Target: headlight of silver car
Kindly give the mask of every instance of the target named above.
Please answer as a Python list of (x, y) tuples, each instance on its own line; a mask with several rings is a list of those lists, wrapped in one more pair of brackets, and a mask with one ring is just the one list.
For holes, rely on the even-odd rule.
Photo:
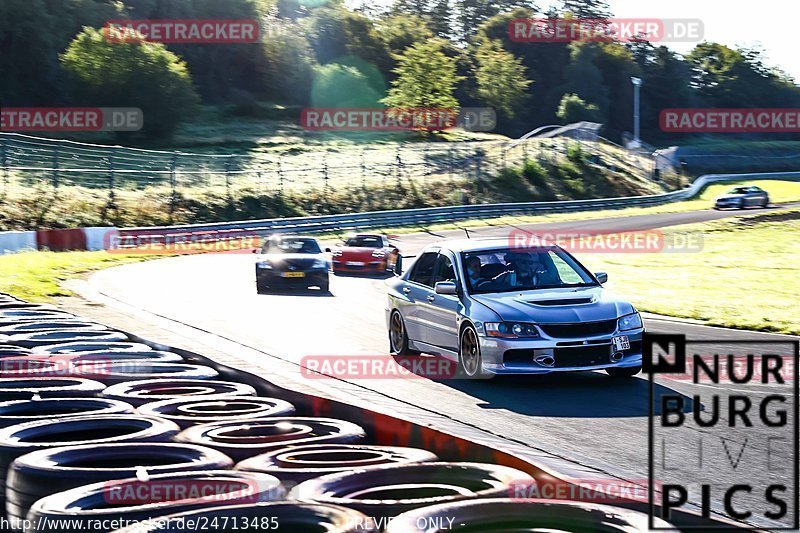
[(484, 323), (485, 329), (487, 335), (492, 337), (509, 338), (538, 338), (539, 334), (534, 324), (528, 323), (502, 322), (498, 323)]
[(622, 331), (638, 329), (642, 328), (643, 323), (641, 317), (638, 312), (631, 314), (619, 318), (618, 323), (618, 329)]

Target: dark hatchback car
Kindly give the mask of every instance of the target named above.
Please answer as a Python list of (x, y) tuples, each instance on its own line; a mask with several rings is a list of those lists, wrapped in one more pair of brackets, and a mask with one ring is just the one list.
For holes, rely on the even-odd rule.
[(759, 187), (755, 186), (741, 186), (734, 188), (726, 194), (716, 199), (714, 209), (732, 208), (737, 209), (743, 209), (749, 207), (759, 207), (766, 208), (769, 204), (769, 196), (767, 192)]
[(286, 288), (302, 288), (317, 287), (326, 293), (329, 289), (329, 275), (330, 265), (316, 239), (308, 237), (284, 236), (276, 236), (268, 239), (260, 251), (260, 255), (256, 263), (256, 283), (258, 293), (263, 293), (273, 289)]

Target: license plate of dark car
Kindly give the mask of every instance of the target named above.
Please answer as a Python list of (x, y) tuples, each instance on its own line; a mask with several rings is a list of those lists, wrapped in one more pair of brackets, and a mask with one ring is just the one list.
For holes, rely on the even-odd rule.
[(612, 339), (612, 344), (615, 352), (619, 351), (630, 350), (630, 342), (628, 336), (617, 336)]
[(282, 277), (287, 278), (301, 278), (305, 277), (305, 273), (301, 272), (285, 272), (281, 274)]

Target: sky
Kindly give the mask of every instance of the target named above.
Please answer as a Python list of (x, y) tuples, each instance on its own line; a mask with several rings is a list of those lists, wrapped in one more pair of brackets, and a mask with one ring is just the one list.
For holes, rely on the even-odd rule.
[[(688, 18), (701, 19), (704, 24), (704, 39), (732, 46), (756, 47), (763, 50), (768, 65), (778, 67), (790, 74), (800, 84), (800, 55), (797, 48), (795, 23), (800, 13), (800, 3), (796, 0), (760, 0), (755, 2), (740, 0), (610, 0), (609, 2), (616, 17), (625, 18)], [(664, 43), (678, 52), (685, 53), (692, 49), (693, 43)], [(351, 5), (363, 1), (380, 5), (389, 5), (393, 0), (348, 0)], [(539, 6), (545, 9), (552, 4), (558, 4), (557, 0), (538, 0)]]

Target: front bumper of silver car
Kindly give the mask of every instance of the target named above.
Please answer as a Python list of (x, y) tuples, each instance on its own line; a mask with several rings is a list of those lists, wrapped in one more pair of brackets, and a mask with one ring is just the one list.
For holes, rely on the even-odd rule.
[[(579, 338), (504, 339), (479, 335), (484, 369), (487, 373), (502, 374), (547, 374), (557, 372), (566, 372), (587, 371), (611, 368), (628, 368), (642, 366), (642, 341), (644, 328), (634, 330), (616, 331), (612, 334)], [(626, 337), (630, 345), (630, 349), (616, 349), (612, 343), (613, 337)]]

